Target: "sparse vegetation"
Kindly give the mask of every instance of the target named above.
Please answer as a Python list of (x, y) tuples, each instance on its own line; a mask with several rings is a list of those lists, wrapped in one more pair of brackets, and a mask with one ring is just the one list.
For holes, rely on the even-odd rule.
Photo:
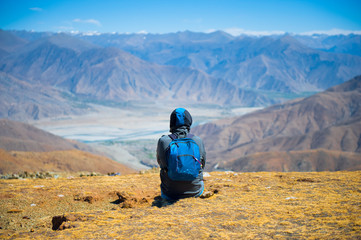
[(169, 239), (173, 238), (186, 239), (353, 239), (361, 238), (361, 172), (318, 172), (300, 173), (296, 172), (286, 173), (267, 172), (247, 173), (225, 172), (212, 172), (205, 175), (206, 192), (210, 193), (207, 198), (192, 198), (180, 200), (174, 203), (160, 201), (159, 174), (149, 172), (120, 176), (107, 176), (40, 179), (25, 179), (0, 180), (0, 238), (9, 239), (42, 239), (46, 238), (57, 239)]

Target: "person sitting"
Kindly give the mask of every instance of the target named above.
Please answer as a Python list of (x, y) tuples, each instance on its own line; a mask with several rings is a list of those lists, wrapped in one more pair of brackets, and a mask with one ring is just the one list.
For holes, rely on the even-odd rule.
[[(158, 140), (157, 151), (157, 161), (161, 169), (160, 173), (161, 185), (161, 198), (167, 200), (176, 200), (189, 197), (199, 197), (204, 192), (203, 172), (206, 161), (206, 154), (202, 139), (189, 133), (192, 122), (191, 114), (185, 108), (177, 108), (170, 114), (170, 135), (164, 135)], [(187, 166), (186, 172), (193, 172), (192, 176), (179, 176), (180, 168)], [(181, 156), (170, 156), (176, 154), (172, 151), (194, 151), (194, 153), (188, 153)], [(186, 148), (192, 145), (193, 144), (192, 150), (181, 150), (183, 147)]]

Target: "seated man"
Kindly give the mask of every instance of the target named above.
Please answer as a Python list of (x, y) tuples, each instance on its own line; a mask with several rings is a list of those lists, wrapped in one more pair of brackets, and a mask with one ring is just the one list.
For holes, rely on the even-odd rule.
[[(160, 174), (161, 182), (161, 197), (166, 200), (175, 200), (190, 197), (198, 197), (202, 194), (204, 189), (203, 174), (206, 158), (206, 154), (202, 140), (200, 138), (189, 133), (192, 122), (192, 118), (189, 112), (183, 108), (177, 108), (172, 113), (170, 117), (170, 131), (172, 134), (163, 136), (159, 139), (157, 149), (157, 160), (161, 170)], [(193, 175), (184, 175), (182, 171), (187, 173), (191, 172)], [(191, 153), (182, 153), (182, 151), (194, 151)], [(183, 171), (183, 168), (188, 168)], [(185, 150), (182, 148), (188, 148)], [(189, 150), (190, 148), (194, 150)]]

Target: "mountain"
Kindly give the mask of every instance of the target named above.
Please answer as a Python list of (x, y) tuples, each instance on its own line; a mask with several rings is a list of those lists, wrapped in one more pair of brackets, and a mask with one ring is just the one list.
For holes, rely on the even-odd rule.
[(243, 90), (220, 78), (214, 78), (203, 72), (195, 69), (170, 66), (163, 66), (147, 62), (117, 48), (102, 48), (67, 35), (60, 34), (40, 39), (30, 43), (20, 50), (8, 56), (1, 61), (0, 70), (21, 80), (30, 83), (50, 87), (91, 99), (118, 101), (130, 101), (134, 100), (143, 101), (154, 100), (193, 102), (201, 103), (232, 104), (246, 106), (253, 105), (258, 106), (275, 102), (264, 95), (250, 90)]
[(92, 109), (89, 105), (77, 101), (71, 94), (67, 94), (57, 89), (37, 83), (31, 83), (23, 81), (3, 72), (0, 72), (0, 118), (8, 118), (13, 120), (24, 121), (32, 119), (33, 120), (39, 120), (37, 119), (56, 116), (60, 117), (62, 116), (83, 114)]
[[(190, 67), (205, 71), (206, 68), (200, 66), (196, 67), (196, 64), (191, 64), (191, 60), (193, 57), (202, 57), (205, 50), (217, 48), (233, 40), (234, 37), (224, 32), (220, 31), (209, 33), (201, 33), (186, 31), (182, 32), (163, 34), (104, 34), (88, 36), (78, 35), (77, 37), (104, 47), (116, 47), (132, 54), (146, 61), (153, 62), (162, 65), (172, 65), (180, 67)], [(180, 63), (183, 59), (184, 63)]]
[(99, 45), (116, 47), (133, 54), (144, 60), (162, 65), (169, 65), (181, 67), (189, 67), (203, 71), (215, 78), (222, 78), (238, 87), (286, 93), (294, 93), (324, 90), (335, 85), (340, 84), (357, 75), (361, 74), (361, 59), (360, 54), (361, 44), (359, 35), (337, 36), (330, 36), (319, 38), (314, 37), (285, 35), (279, 36), (255, 37), (246, 36), (234, 37), (220, 31), (208, 34), (202, 33), (194, 33), (188, 31), (169, 34), (128, 34), (114, 34), (87, 36), (77, 36), (81, 38)]
[(348, 35), (335, 35), (331, 36), (323, 34), (316, 34), (309, 36), (295, 36), (296, 39), (303, 44), (308, 46), (312, 48), (318, 49), (330, 52), (340, 53), (344, 53), (354, 55), (361, 56), (361, 35), (350, 34)]
[(239, 165), (238, 159), (260, 152), (279, 152), (300, 151), (316, 149), (327, 149), (335, 151), (350, 152), (354, 152), (360, 154), (355, 156), (360, 159), (361, 145), (361, 75), (351, 80), (322, 92), (307, 98), (290, 101), (283, 104), (276, 105), (239, 117), (221, 120), (195, 127), (193, 132), (203, 138), (208, 152), (209, 169), (221, 163), (228, 167), (227, 162), (234, 161)]
[(252, 89), (269, 90), (279, 92), (294, 92), (319, 91), (341, 83), (361, 73), (361, 58), (357, 56), (338, 54), (333, 54), (309, 48), (301, 44), (292, 37), (287, 35), (277, 39), (266, 37), (255, 39), (244, 38), (233, 41), (226, 47), (224, 57), (208, 71), (213, 76), (222, 76), (229, 81), (239, 87), (247, 87)]
[(0, 56), (1, 57), (11, 52), (13, 52), (17, 49), (23, 47), (27, 42), (27, 41), (14, 35), (0, 29), (0, 50), (2, 51), (2, 55), (1, 53)]
[(73, 141), (69, 141), (57, 136), (39, 129), (27, 124), (4, 119), (0, 119), (0, 173), (16, 173), (24, 171), (34, 172), (41, 171), (71, 172), (84, 171), (105, 173), (114, 172), (129, 173), (135, 171), (121, 164), (103, 156), (93, 154), (94, 150), (85, 144)]
[(217, 168), (224, 169), (228, 169), (233, 171), (252, 172), (272, 171), (277, 172), (299, 172), (322, 171), (361, 171), (361, 154), (351, 152), (335, 151), (323, 149), (314, 149), (312, 150), (282, 152), (268, 152), (251, 154), (243, 157), (220, 163)]
[[(115, 103), (133, 101), (162, 102), (182, 104), (213, 104), (227, 106), (267, 106), (300, 96), (320, 91), (341, 83), (361, 73), (361, 58), (351, 50), (346, 53), (331, 52), (327, 49), (315, 49), (310, 47), (309, 40), (301, 42), (300, 38), (291, 35), (260, 37), (251, 37), (247, 36), (235, 37), (221, 31), (210, 33), (181, 32), (168, 34), (104, 34), (89, 36), (60, 33), (41, 33), (18, 31), (2, 31), (0, 45), (0, 65), (2, 100), (4, 104), (1, 108), (0, 116), (20, 120), (35, 119), (81, 113), (89, 109), (88, 102), (111, 102)], [(324, 41), (331, 43), (327, 45), (341, 49), (349, 43), (356, 49), (360, 46), (357, 36), (344, 36), (342, 41), (329, 39)], [(14, 104), (19, 99), (19, 104)]]

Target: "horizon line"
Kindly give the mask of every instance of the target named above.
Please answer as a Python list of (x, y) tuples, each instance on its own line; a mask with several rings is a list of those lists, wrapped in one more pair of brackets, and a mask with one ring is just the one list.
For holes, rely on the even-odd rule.
[(239, 28), (217, 29), (212, 29), (204, 31), (181, 30), (173, 32), (160, 33), (156, 33), (150, 32), (143, 30), (136, 32), (119, 32), (115, 31), (111, 32), (87, 31), (72, 30), (70, 31), (43, 31), (19, 29), (4, 29), (0, 28), (0, 30), (7, 31), (18, 31), (33, 32), (42, 33), (40, 32), (49, 33), (58, 33), (77, 34), (81, 34), (85, 36), (90, 36), (106, 34), (130, 35), (134, 34), (145, 35), (162, 35), (179, 33), (186, 32), (199, 33), (210, 34), (216, 32), (223, 32), (230, 35), (234, 37), (245, 36), (253, 36), (257, 37), (267, 36), (292, 35), (296, 36), (298, 35), (303, 36), (326, 35), (332, 36), (337, 35), (350, 35), (352, 34), (357, 35), (361, 35), (361, 30), (348, 30), (342, 29), (320, 30), (316, 30), (298, 33), (291, 32), (285, 31), (276, 31), (278, 30), (270, 31), (260, 31), (246, 30)]

